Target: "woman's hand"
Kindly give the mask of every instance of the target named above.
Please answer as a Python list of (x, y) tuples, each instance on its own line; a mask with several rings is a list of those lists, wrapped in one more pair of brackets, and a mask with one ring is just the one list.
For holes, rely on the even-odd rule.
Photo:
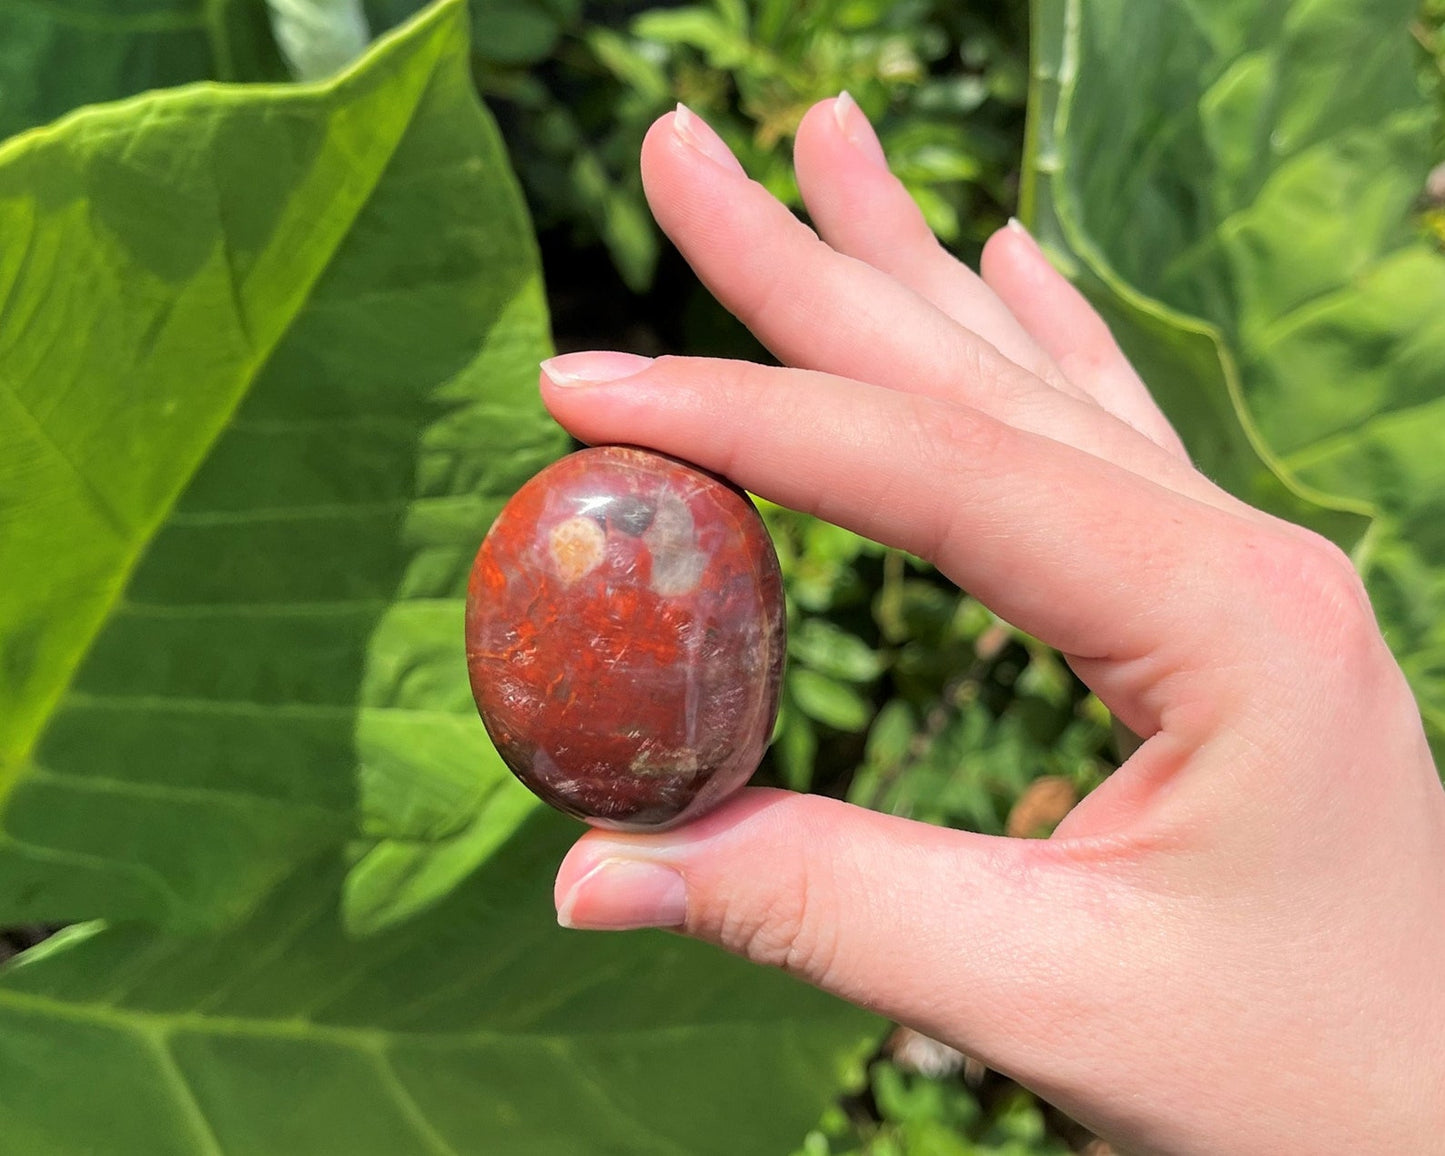
[(814, 106), (797, 133), (796, 174), (821, 239), (745, 175), (718, 137), (685, 110), (661, 119), (644, 144), (643, 173), (654, 214), (707, 286), (789, 367), (608, 353), (571, 354), (544, 365), (543, 394), (556, 417), (583, 441), (644, 444), (711, 468), (750, 490), (924, 557), (1002, 616), (1057, 648), (1143, 746), (1044, 841), (1010, 840), (936, 828), (809, 796), (755, 789), (691, 826), (657, 836), (587, 833), (562, 864), (556, 891), (562, 922), (584, 928), (672, 927), (797, 976), (968, 1051), (1131, 1150), (1176, 1153), (1425, 1152), (1445, 1139), (1445, 804), (1412, 698), (1347, 558), (1319, 537), (1245, 506), (1201, 476), (1102, 323), (1020, 228), (993, 237), (977, 277), (936, 244), (857, 107), (846, 97)]

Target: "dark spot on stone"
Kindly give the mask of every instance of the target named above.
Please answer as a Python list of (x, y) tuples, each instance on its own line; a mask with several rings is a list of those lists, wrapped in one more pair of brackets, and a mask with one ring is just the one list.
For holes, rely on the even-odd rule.
[(619, 530), (632, 537), (639, 537), (650, 527), (655, 515), (655, 508), (649, 501), (637, 496), (619, 496), (610, 503), (607, 509), (608, 516), (612, 524)]

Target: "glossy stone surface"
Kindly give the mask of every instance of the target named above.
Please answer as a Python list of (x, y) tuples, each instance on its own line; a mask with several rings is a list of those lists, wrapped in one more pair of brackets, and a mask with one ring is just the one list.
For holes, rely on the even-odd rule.
[(582, 450), (553, 464), (522, 487), (498, 517), (478, 552), (469, 583), (465, 640), (472, 687), (487, 732), (514, 773), (548, 804), (598, 825), (620, 829), (656, 829), (694, 818), (738, 790), (756, 770), (775, 722), (785, 648), (785, 610), (778, 562), (763, 522), (746, 496), (703, 470), (649, 451), (611, 446)]

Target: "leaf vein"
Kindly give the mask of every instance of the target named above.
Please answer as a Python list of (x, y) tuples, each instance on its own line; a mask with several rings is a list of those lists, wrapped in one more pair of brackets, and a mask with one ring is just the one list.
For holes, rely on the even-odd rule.
[(461, 711), (400, 707), (366, 703), (338, 704), (211, 699), (202, 697), (146, 694), (129, 695), (74, 692), (66, 700), (66, 710), (103, 712), (112, 711), (211, 715), (252, 716), (267, 718), (291, 718), (348, 721), (362, 714), (456, 721), (469, 721), (469, 716)]
[(163, 1079), (173, 1092), (180, 1112), (189, 1124), (199, 1145), (198, 1156), (225, 1156), (225, 1151), (170, 1046), (168, 1038), (164, 1033), (151, 1033), (144, 1036), (151, 1044)]
[(309, 811), (340, 818), (351, 818), (351, 812), (312, 802), (204, 785), (180, 785), (142, 781), (131, 781), (96, 775), (70, 775), (39, 765), (32, 765), (28, 778), (66, 790), (121, 795), (179, 804), (198, 802), (244, 808), (278, 809), (288, 814), (298, 811)]
[(584, 1041), (647, 1038), (664, 1041), (722, 1032), (751, 1032), (788, 1023), (806, 1023), (810, 1020), (775, 1016), (764, 1019), (697, 1020), (660, 1026), (654, 1024), (576, 1031), (565, 1034), (518, 1029), (468, 1028), (442, 1032), (409, 1032), (324, 1023), (302, 1018), (251, 1018), (180, 1012), (156, 1012), (91, 1003), (74, 1003), (52, 996), (0, 986), (0, 1008), (8, 1006), (37, 1015), (51, 1015), (70, 1022), (97, 1023), (136, 1033), (179, 1032), (252, 1039), (268, 1038), (316, 1041), (350, 1049), (405, 1048), (452, 1050), (524, 1043), (540, 1047), (572, 1049)]
[(389, 1055), (383, 1047), (368, 1050), (373, 1058), (384, 1085), (390, 1090), (395, 1097), (403, 1118), (434, 1156), (461, 1156), (460, 1152), (456, 1149), (433, 1127), (418, 1103), (404, 1084), (395, 1070)]
[(40, 420), (36, 417), (18, 391), (6, 378), (0, 376), (0, 388), (12, 401), (16, 409), (34, 433), (36, 441), (58, 459), (78, 481), (96, 509), (101, 512), (118, 539), (125, 541), (131, 534), (133, 529), (92, 478), (87, 475), (56, 440)]

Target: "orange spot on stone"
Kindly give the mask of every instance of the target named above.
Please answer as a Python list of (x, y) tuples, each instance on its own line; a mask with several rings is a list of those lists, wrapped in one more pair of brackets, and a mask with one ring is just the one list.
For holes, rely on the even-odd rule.
[(550, 532), (549, 551), (559, 576), (569, 584), (585, 576), (600, 564), (605, 552), (606, 538), (605, 531), (593, 519), (583, 516), (574, 516), (558, 524)]

